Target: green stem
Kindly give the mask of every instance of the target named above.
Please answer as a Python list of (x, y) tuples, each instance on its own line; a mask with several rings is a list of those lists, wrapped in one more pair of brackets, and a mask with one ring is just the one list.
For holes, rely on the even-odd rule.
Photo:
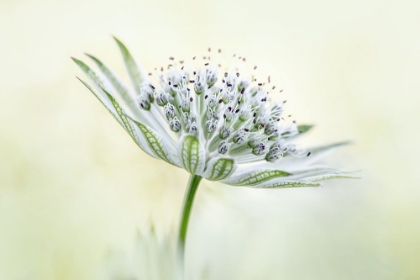
[(185, 243), (186, 239), (188, 224), (195, 195), (202, 177), (197, 175), (190, 175), (189, 181), (187, 187), (184, 199), (183, 208), (181, 216), (181, 220), (179, 230), (179, 249), (183, 257), (185, 247)]

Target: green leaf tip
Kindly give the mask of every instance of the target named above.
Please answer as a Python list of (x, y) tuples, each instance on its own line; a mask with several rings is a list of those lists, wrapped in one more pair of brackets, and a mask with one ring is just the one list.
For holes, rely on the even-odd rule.
[(305, 133), (312, 129), (315, 126), (313, 125), (308, 125), (302, 124), (304, 125), (298, 125), (298, 130), (299, 134)]
[(126, 46), (117, 38), (113, 37), (117, 44), (120, 50), (124, 60), (125, 65), (131, 80), (134, 88), (138, 95), (139, 94), (141, 93), (140, 87), (147, 78), (146, 75), (139, 65), (138, 65)]

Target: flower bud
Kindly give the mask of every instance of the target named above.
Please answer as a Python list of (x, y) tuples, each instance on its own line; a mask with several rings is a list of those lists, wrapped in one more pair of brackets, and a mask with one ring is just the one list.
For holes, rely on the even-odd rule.
[(172, 131), (177, 132), (179, 132), (181, 128), (181, 124), (178, 118), (176, 117), (175, 117), (170, 120), (169, 125)]
[(164, 106), (164, 112), (167, 119), (169, 120), (173, 118), (174, 118), (175, 114), (175, 107), (171, 104), (169, 103)]
[(227, 141), (223, 141), (219, 144), (218, 151), (221, 154), (226, 154), (229, 149), (230, 146)]

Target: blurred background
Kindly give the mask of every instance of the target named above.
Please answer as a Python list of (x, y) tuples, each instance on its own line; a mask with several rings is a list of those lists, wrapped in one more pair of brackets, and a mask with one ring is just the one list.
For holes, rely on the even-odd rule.
[[(95, 279), (100, 276), (110, 280), (107, 270), (124, 270), (124, 260), (132, 253), (138, 232), (147, 232), (152, 223), (159, 234), (171, 237), (177, 224), (187, 176), (186, 172), (145, 155), (101, 105), (74, 76), (83, 76), (69, 56), (82, 58), (85, 51), (96, 55), (122, 74), (125, 70), (120, 55), (111, 35), (118, 35), (147, 70), (165, 64), (169, 55), (181, 59), (203, 54), (208, 47), (221, 48), (226, 52), (244, 55), (283, 90), (288, 102), (287, 110), (298, 122), (317, 125), (302, 141), (306, 146), (351, 139), (355, 144), (336, 152), (329, 162), (347, 169), (360, 169), (361, 180), (328, 180), (322, 188), (262, 190), (229, 187), (204, 181), (197, 196), (189, 232), (187, 270), (191, 280), (203, 276), (212, 279), (420, 279), (420, 192), (418, 175), (419, 137), (420, 68), (419, 3), (413, 0), (389, 1), (366, 0), (344, 1), (320, 0), (200, 1), (66, 0), (0, 0), (0, 279)], [(136, 253), (150, 260), (150, 248)], [(145, 267), (161, 269), (157, 261)], [(109, 256), (124, 256), (114, 263)]]

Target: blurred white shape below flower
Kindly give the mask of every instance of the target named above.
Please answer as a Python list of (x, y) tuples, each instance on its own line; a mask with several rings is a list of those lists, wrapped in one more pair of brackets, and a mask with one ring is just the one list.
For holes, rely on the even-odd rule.
[(97, 275), (97, 280), (140, 280), (144, 279), (151, 280), (182, 280), (182, 271), (180, 266), (180, 262), (176, 253), (176, 243), (175, 234), (159, 237), (153, 229), (147, 232), (138, 233), (136, 237), (135, 244), (129, 251), (123, 252), (110, 252), (107, 257), (104, 263), (100, 268)]

